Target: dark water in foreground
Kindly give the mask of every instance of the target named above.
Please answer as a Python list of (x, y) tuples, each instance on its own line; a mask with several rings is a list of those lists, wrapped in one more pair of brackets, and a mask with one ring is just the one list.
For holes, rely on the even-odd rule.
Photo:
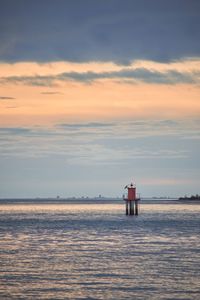
[(32, 204), (0, 204), (0, 299), (196, 299), (200, 300), (200, 204), (141, 204), (141, 214), (137, 216), (124, 216), (124, 205), (117, 202), (112, 204)]

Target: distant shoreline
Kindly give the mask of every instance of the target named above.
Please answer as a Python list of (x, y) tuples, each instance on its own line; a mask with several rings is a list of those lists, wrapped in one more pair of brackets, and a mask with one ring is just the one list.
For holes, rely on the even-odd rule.
[(185, 197), (181, 197), (177, 200), (182, 201), (196, 201), (200, 202), (200, 197), (198, 194), (197, 196)]
[[(124, 202), (122, 198), (105, 198), (101, 197), (103, 198), (0, 198), (0, 205), (13, 204), (55, 204), (53, 205), (60, 204), (124, 204)], [(178, 204), (182, 203), (189, 204), (200, 204), (200, 201), (198, 200), (171, 198), (141, 198), (140, 203), (143, 204)]]

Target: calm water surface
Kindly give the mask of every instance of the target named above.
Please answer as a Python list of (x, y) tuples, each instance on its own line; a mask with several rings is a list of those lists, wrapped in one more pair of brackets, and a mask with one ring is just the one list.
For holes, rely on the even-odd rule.
[(124, 216), (124, 203), (101, 204), (21, 204), (0, 204), (0, 299), (195, 299), (200, 300), (200, 204), (142, 204), (140, 216)]

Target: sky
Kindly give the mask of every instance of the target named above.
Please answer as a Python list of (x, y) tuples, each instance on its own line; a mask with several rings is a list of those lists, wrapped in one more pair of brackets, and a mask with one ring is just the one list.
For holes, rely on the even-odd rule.
[(124, 192), (124, 186), (133, 181), (142, 197), (161, 196), (176, 197), (200, 193), (200, 38), (200, 0), (194, 0), (66, 0), (55, 1), (51, 0), (0, 0), (0, 198), (25, 197), (64, 197), (99, 196), (120, 197)]

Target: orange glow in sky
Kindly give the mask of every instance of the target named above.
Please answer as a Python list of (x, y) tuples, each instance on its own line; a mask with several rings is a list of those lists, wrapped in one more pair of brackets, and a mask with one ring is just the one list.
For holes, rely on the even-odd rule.
[[(42, 64), (30, 63), (1, 64), (0, 69), (0, 78), (1, 82), (0, 91), (1, 98), (0, 105), (0, 126), (19, 125), (49, 124), (60, 122), (86, 121), (97, 120), (107, 120), (131, 118), (174, 118), (191, 117), (199, 115), (200, 111), (200, 106), (199, 97), (200, 91), (198, 73), (200, 66), (199, 60), (187, 60), (180, 62), (167, 64), (148, 61), (137, 61), (126, 67), (117, 65), (113, 63), (87, 63), (82, 64), (65, 62), (46, 63)], [(119, 76), (120, 72), (132, 71), (135, 72), (140, 68), (149, 72), (151, 77), (151, 72), (158, 72), (165, 77), (168, 71), (190, 74), (193, 82), (179, 82), (172, 84), (165, 82), (159, 83), (155, 81), (149, 82), (144, 78), (139, 77), (129, 78)], [(70, 78), (71, 74), (86, 76), (92, 74), (103, 74), (103, 78), (90, 78), (84, 81), (79, 78)], [(69, 74), (62, 79), (62, 74)]]

